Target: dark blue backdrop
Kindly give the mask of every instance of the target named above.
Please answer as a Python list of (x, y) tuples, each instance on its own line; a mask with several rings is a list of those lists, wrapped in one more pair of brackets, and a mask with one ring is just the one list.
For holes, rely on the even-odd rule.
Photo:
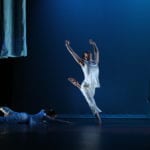
[(13, 104), (17, 109), (33, 112), (37, 111), (42, 107), (53, 107), (58, 113), (69, 114), (87, 114), (91, 113), (81, 93), (67, 81), (68, 76), (74, 77), (81, 82), (83, 80), (83, 76), (79, 66), (74, 61), (66, 49), (64, 43), (66, 39), (70, 40), (73, 48), (80, 56), (83, 51), (91, 49), (87, 40), (91, 38), (95, 40), (100, 50), (101, 59), (100, 62), (100, 74), (101, 88), (96, 90), (95, 98), (98, 105), (102, 110), (104, 114), (144, 114), (150, 112), (150, 104), (147, 104), (146, 99), (149, 95), (150, 67), (150, 0), (65, 0), (37, 0), (35, 1), (28, 1), (28, 53), (29, 55), (25, 60), (19, 61), (13, 66), (14, 71)]

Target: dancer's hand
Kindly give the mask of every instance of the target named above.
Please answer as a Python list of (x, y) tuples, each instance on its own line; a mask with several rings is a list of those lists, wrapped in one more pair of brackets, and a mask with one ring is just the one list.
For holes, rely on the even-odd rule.
[(66, 40), (65, 43), (66, 45), (70, 45), (70, 41), (68, 40)]
[(92, 45), (93, 45), (97, 44), (91, 39), (89, 39), (89, 43)]

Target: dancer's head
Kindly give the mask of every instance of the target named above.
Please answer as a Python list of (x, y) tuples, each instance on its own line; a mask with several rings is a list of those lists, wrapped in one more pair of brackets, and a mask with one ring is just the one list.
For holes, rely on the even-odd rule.
[(92, 59), (92, 53), (90, 51), (86, 51), (85, 53), (84, 51), (82, 58), (87, 61), (93, 60)]
[(48, 110), (45, 110), (46, 115), (52, 118), (55, 118), (57, 116), (56, 112), (52, 109)]

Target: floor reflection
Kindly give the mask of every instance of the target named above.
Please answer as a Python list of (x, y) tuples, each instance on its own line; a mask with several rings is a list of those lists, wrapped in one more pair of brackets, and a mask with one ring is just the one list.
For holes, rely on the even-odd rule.
[(142, 120), (138, 119), (134, 120), (109, 119), (103, 120), (103, 123), (101, 127), (96, 124), (94, 120), (82, 119), (72, 120), (75, 123), (71, 125), (54, 124), (33, 126), (23, 125), (0, 125), (0, 149), (4, 148), (5, 149), (16, 149), (14, 150), (21, 149), (43, 149), (58, 150), (62, 149), (67, 150), (125, 150), (134, 150), (132, 149), (141, 150), (150, 150), (150, 144), (149, 140), (150, 138), (150, 120)]
[(100, 126), (94, 127), (96, 126), (86, 126), (87, 127), (83, 127), (81, 130), (80, 136), (79, 140), (81, 141), (80, 144), (80, 149), (83, 150), (102, 150), (101, 147), (101, 128)]

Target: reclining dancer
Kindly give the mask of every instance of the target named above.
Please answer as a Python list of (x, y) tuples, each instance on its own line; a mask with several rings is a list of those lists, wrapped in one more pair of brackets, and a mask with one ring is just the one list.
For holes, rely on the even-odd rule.
[(79, 89), (85, 98), (93, 114), (97, 118), (99, 123), (101, 124), (101, 118), (99, 114), (99, 113), (103, 111), (101, 111), (96, 104), (94, 97), (95, 93), (95, 88), (99, 88), (100, 87), (99, 78), (99, 65), (98, 67), (99, 61), (99, 52), (98, 48), (96, 44), (93, 40), (89, 40), (89, 43), (93, 46), (94, 52), (94, 58), (92, 58), (92, 53), (90, 52), (85, 52), (83, 53), (83, 57), (81, 58), (77, 55), (71, 47), (70, 44), (70, 42), (66, 40), (65, 45), (67, 49), (74, 59), (80, 66), (82, 70), (84, 75), (84, 79), (82, 83), (81, 82), (81, 86), (78, 81), (73, 78), (68, 78), (69, 81), (75, 86)]
[(4, 114), (4, 116), (0, 116), (0, 123), (17, 123), (26, 124), (35, 125), (41, 123), (45, 122), (43, 121), (50, 122), (54, 122), (58, 123), (71, 124), (71, 122), (59, 119), (56, 118), (56, 112), (52, 109), (49, 110), (41, 109), (38, 113), (34, 114), (29, 114), (25, 112), (18, 112), (14, 111), (8, 107), (0, 107), (0, 111)]

